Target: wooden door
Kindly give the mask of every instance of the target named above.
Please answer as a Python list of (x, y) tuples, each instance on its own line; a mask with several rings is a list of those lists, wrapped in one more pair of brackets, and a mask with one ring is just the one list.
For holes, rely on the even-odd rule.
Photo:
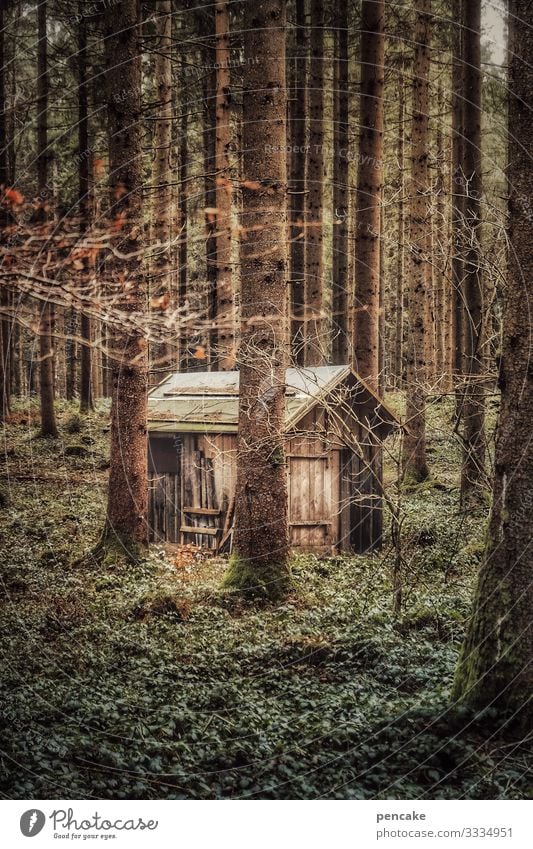
[(294, 444), (288, 457), (289, 481), (289, 522), (291, 545), (295, 550), (331, 553), (335, 550), (338, 540), (339, 508), (339, 452), (325, 449), (319, 450), (315, 447), (306, 455), (295, 449)]

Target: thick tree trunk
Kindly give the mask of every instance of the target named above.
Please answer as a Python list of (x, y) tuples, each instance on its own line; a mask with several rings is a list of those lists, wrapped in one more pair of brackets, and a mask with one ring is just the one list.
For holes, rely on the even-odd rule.
[(307, 51), (306, 4), (305, 0), (295, 0), (296, 21), (294, 82), (291, 103), (291, 133), (290, 137), (291, 153), (290, 165), (291, 181), (291, 255), (291, 341), (292, 359), (295, 364), (303, 364), (304, 354), (305, 258), (305, 192), (306, 184), (305, 165), (307, 98)]
[[(173, 306), (172, 277), (172, 255), (171, 244), (173, 224), (172, 159), (172, 15), (171, 0), (156, 0), (156, 46), (154, 70), (157, 106), (154, 136), (153, 191), (153, 234), (157, 247), (151, 271), (152, 275), (151, 297), (154, 311), (160, 317), (168, 304)], [(151, 346), (151, 369), (157, 384), (172, 368), (172, 345), (166, 337), (163, 322), (158, 334), (159, 340)]]
[(335, 13), (334, 107), (333, 150), (333, 250), (332, 275), (332, 363), (337, 364), (345, 364), (350, 361), (349, 304), (348, 212), (349, 152), (348, 66), (348, 0), (336, 0)]
[(451, 335), (452, 363), (457, 394), (456, 404), (457, 414), (461, 416), (461, 385), (463, 378), (464, 297), (463, 292), (463, 222), (464, 200), (463, 151), (463, 118), (464, 114), (463, 87), (463, 38), (461, 22), (463, 0), (453, 0), (452, 19), (456, 22), (453, 28), (452, 105), (451, 219), (452, 241), (452, 259), (451, 263), (452, 283), (452, 331)]
[[(89, 150), (88, 103), (89, 85), (87, 47), (87, 32), (83, 0), (79, 0), (78, 9), (79, 13), (78, 34), (78, 155), (79, 159), (78, 174), (78, 191), (79, 201), (80, 231), (82, 235), (88, 231), (90, 219)], [(84, 413), (93, 409), (93, 399), (91, 375), (91, 357), (92, 325), (91, 318), (87, 311), (82, 311), (80, 327), (82, 341), (80, 360), (80, 411)], [(84, 258), (84, 283), (88, 283), (88, 260)]]
[(225, 370), (233, 368), (235, 364), (235, 305), (231, 259), (232, 231), (232, 187), (230, 159), (231, 141), (231, 107), (229, 5), (228, 0), (215, 0), (215, 55), (216, 77), (215, 121), (216, 127), (215, 146), (216, 198), (216, 307), (217, 337), (216, 361), (218, 369)]
[(407, 358), (407, 391), (406, 408), (408, 429), (404, 437), (402, 464), (405, 478), (420, 482), (428, 476), (426, 454), (426, 392), (429, 325), (429, 301), (430, 275), (429, 260), (430, 240), (429, 191), (430, 187), (428, 171), (429, 139), (429, 85), (430, 63), (431, 0), (416, 0), (416, 22), (414, 38), (413, 89), (411, 155), (410, 230), (409, 328)]
[(464, 333), (465, 357), (465, 383), (463, 399), (463, 460), (461, 480), (461, 500), (463, 504), (480, 495), (484, 480), (485, 448), (484, 425), (484, 391), (482, 383), (483, 363), (482, 341), (483, 333), (483, 284), (481, 266), (481, 207), (482, 195), (481, 108), (482, 85), (481, 64), (481, 0), (467, 0), (464, 11), (464, 99), (465, 107), (464, 130), (464, 168), (467, 190), (465, 200), (465, 224), (468, 248), (465, 253), (464, 272), (464, 287), (466, 314)]
[(285, 404), (285, 370), (288, 363), (287, 260), (286, 157), (285, 0), (257, 0), (246, 5), (244, 16), (244, 125), (243, 238), (241, 243), (242, 295), (241, 321), (239, 424), (234, 552), (225, 584), (270, 597), (280, 596), (287, 589), (289, 581), (288, 561), (287, 488), (283, 443)]
[(353, 360), (355, 369), (377, 392), (379, 388), (380, 258), (381, 218), (380, 208), (383, 176), (384, 66), (384, 29), (385, 7), (384, 0), (363, 0), (361, 14), (361, 63), (360, 126), (357, 189), (355, 248), (355, 299)]
[(309, 89), (308, 101), (309, 107), (309, 152), (307, 168), (307, 188), (305, 260), (305, 341), (304, 364), (310, 366), (322, 365), (325, 360), (325, 341), (323, 337), (323, 218), (324, 168), (324, 7), (323, 0), (311, 0), (310, 58)]
[[(48, 168), (50, 155), (48, 149), (48, 78), (47, 55), (47, 2), (43, 0), (38, 7), (38, 68), (37, 91), (37, 166), (38, 190), (41, 198), (46, 198), (48, 191)], [(40, 393), (41, 421), (41, 432), (43, 436), (58, 437), (54, 405), (54, 353), (52, 341), (52, 334), (54, 330), (54, 310), (48, 300), (41, 307), (41, 315), (39, 333)], [(38, 219), (44, 225), (46, 213), (44, 206), (38, 211)]]
[(106, 82), (110, 144), (110, 177), (111, 209), (114, 246), (129, 259), (110, 261), (110, 270), (128, 280), (129, 288), (118, 300), (116, 307), (124, 312), (124, 324), (111, 338), (113, 377), (111, 420), (111, 446), (107, 517), (102, 542), (134, 558), (147, 544), (147, 450), (146, 427), (147, 401), (147, 343), (139, 331), (128, 328), (127, 317), (129, 313), (145, 311), (147, 307), (146, 282), (143, 272), (143, 227), (142, 194), (143, 172), (142, 139), (140, 26), (140, 8), (136, 0), (119, 0), (106, 9)]
[(533, 236), (528, 201), (533, 192), (530, 152), (533, 141), (532, 110), (533, 73), (531, 62), (533, 51), (533, 7), (513, 0), (510, 4), (509, 147), (509, 183), (510, 243), (508, 281), (503, 323), (503, 348), (500, 368), (501, 408), (496, 442), (493, 499), (486, 553), (479, 575), (472, 616), (456, 674), (454, 697), (474, 707), (499, 706), (520, 722), (527, 732), (533, 729), (531, 698), (533, 691), (533, 595), (531, 545), (533, 533), (533, 442), (531, 438), (531, 422), (533, 418), (533, 373), (531, 367), (531, 317), (525, 306), (533, 298), (533, 262), (530, 248)]

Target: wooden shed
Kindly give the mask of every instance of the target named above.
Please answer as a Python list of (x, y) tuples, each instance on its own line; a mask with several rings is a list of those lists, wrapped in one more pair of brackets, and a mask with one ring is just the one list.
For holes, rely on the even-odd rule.
[[(382, 532), (382, 502), (376, 477), (380, 478), (380, 442), (400, 425), (394, 414), (348, 366), (327, 366), (286, 370), (286, 436), (285, 449), (288, 481), (290, 537), (293, 550), (328, 554), (346, 551), (364, 552), (380, 546)], [(219, 550), (230, 550), (236, 476), (239, 372), (176, 373), (169, 376), (149, 393), (149, 516), (152, 539), (159, 542), (191, 543)]]

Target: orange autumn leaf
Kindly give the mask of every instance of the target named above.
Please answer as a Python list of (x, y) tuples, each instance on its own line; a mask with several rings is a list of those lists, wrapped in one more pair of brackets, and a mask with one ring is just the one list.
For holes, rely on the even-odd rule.
[(261, 183), (257, 181), (245, 180), (242, 183), (243, 188), (250, 189), (248, 190), (254, 191), (258, 191), (261, 187)]
[(11, 188), (5, 188), (5, 200), (11, 205), (20, 205), (24, 202), (24, 197), (18, 190)]
[(116, 231), (120, 230), (124, 226), (125, 220), (126, 217), (125, 212), (121, 212), (116, 216), (114, 221), (113, 224), (113, 229)]
[(104, 160), (101, 158), (95, 158), (93, 161), (94, 174), (101, 174), (103, 170)]
[(164, 294), (164, 295), (157, 297), (151, 299), (151, 308), (156, 309), (165, 310), (169, 305), (170, 301), (170, 297), (168, 294)]
[(206, 352), (204, 347), (202, 346), (198, 346), (193, 354), (194, 359), (202, 360), (206, 358)]

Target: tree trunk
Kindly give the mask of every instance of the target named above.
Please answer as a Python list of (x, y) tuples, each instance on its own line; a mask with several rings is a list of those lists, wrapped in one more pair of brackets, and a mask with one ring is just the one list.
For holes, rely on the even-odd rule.
[(531, 422), (533, 418), (533, 373), (531, 367), (531, 318), (525, 306), (533, 298), (533, 263), (530, 247), (533, 235), (528, 200), (533, 193), (530, 153), (532, 142), (531, 95), (533, 88), (531, 57), (533, 53), (533, 7), (511, 0), (509, 19), (510, 38), (509, 109), (509, 187), (510, 243), (508, 281), (503, 323), (503, 346), (500, 370), (501, 407), (496, 442), (492, 508), (487, 546), (477, 585), (472, 616), (456, 674), (454, 697), (476, 708), (496, 706), (509, 711), (515, 721), (520, 721), (526, 732), (533, 730), (531, 695), (533, 691), (533, 584), (531, 578), (531, 557), (533, 486), (533, 442), (531, 438)]
[(452, 156), (451, 205), (452, 257), (451, 269), (452, 275), (452, 330), (451, 339), (453, 372), (455, 376), (457, 415), (461, 415), (461, 390), (460, 385), (463, 378), (463, 345), (464, 323), (463, 270), (462, 254), (463, 250), (463, 221), (464, 199), (463, 158), (463, 114), (463, 42), (461, 20), (462, 22), (462, 0), (453, 0), (452, 20), (456, 22), (453, 28), (452, 103)]
[(404, 437), (402, 464), (405, 478), (420, 482), (428, 476), (426, 453), (426, 404), (427, 356), (429, 329), (429, 295), (430, 279), (429, 256), (429, 193), (430, 187), (428, 171), (429, 139), (429, 85), (430, 63), (431, 0), (416, 0), (416, 22), (414, 38), (413, 87), (411, 155), (410, 232), (409, 328), (407, 358), (407, 391), (406, 408), (408, 429)]
[(241, 320), (239, 421), (234, 550), (225, 585), (276, 598), (287, 590), (289, 579), (288, 563), (287, 486), (283, 445), (285, 406), (285, 370), (288, 363), (288, 334), (286, 277), (287, 265), (286, 155), (285, 0), (259, 0), (246, 4), (244, 15), (244, 126), (243, 237), (241, 243), (242, 295)]
[[(89, 82), (87, 48), (87, 31), (83, 0), (79, 0), (78, 9), (79, 13), (78, 34), (78, 155), (79, 159), (78, 172), (78, 183), (80, 230), (82, 237), (88, 230), (91, 212), (90, 202), (89, 167), (89, 143), (88, 108)], [(91, 375), (91, 357), (92, 325), (91, 318), (87, 311), (83, 310), (81, 316), (80, 329), (82, 341), (80, 356), (80, 411), (84, 413), (93, 409), (93, 399)], [(84, 258), (83, 280), (87, 285), (89, 274), (89, 260)]]
[[(217, 246), (216, 233), (216, 182), (215, 170), (216, 150), (216, 121), (215, 116), (216, 108), (216, 74), (214, 70), (208, 70), (204, 82), (204, 113), (203, 138), (205, 189), (206, 255), (207, 301), (207, 316), (210, 323), (209, 342), (209, 369), (217, 369), (217, 359), (218, 335), (217, 328), (217, 261), (216, 250)], [(205, 52), (207, 65), (211, 67), (213, 63), (213, 55), (208, 45)], [(198, 362), (192, 359), (193, 368), (198, 368)], [(214, 12), (211, 7), (208, 11), (210, 18)], [(213, 19), (212, 24), (212, 33), (215, 27)], [(205, 369), (205, 363), (200, 366)]]
[(436, 134), (436, 159), (437, 177), (436, 220), (435, 224), (436, 250), (434, 259), (437, 278), (437, 338), (438, 342), (437, 363), (437, 372), (439, 379), (439, 387), (444, 391), (448, 391), (451, 387), (451, 374), (449, 356), (451, 328), (450, 323), (450, 299), (451, 295), (448, 260), (448, 244), (447, 208), (448, 198), (446, 174), (446, 159), (443, 127), (446, 115), (446, 108), (442, 81), (438, 83), (438, 118)]
[[(156, 251), (152, 268), (153, 281), (151, 289), (152, 309), (160, 318), (169, 304), (173, 306), (172, 277), (172, 257), (171, 244), (173, 224), (172, 159), (172, 61), (171, 0), (156, 0), (156, 46), (154, 70), (157, 106), (154, 136), (153, 193), (153, 233), (156, 244)], [(151, 346), (151, 369), (157, 383), (171, 370), (172, 352), (170, 341), (166, 339), (163, 321), (157, 331), (158, 341)]]
[(380, 207), (383, 177), (384, 67), (384, 29), (385, 7), (384, 0), (363, 0), (361, 12), (361, 65), (360, 126), (356, 208), (355, 259), (355, 300), (353, 360), (355, 369), (377, 392), (379, 388), (380, 257), (381, 218)]
[[(4, 420), (10, 409), (10, 393), (11, 389), (10, 368), (10, 324), (8, 316), (9, 306), (9, 294), (5, 280), (0, 286), (0, 422)], [(7, 155), (8, 145), (6, 127), (6, 106), (7, 108), (5, 77), (6, 72), (5, 51), (5, 30), (4, 11), (3, 6), (0, 10), (0, 187), (4, 190), (8, 185), (8, 166)], [(7, 226), (10, 217), (3, 205), (0, 209), (0, 228)]]
[(464, 163), (465, 183), (467, 188), (465, 200), (465, 224), (468, 248), (465, 253), (464, 272), (464, 287), (466, 314), (464, 337), (466, 367), (463, 401), (463, 461), (461, 479), (461, 499), (462, 505), (479, 496), (483, 488), (485, 455), (484, 420), (484, 392), (482, 383), (483, 361), (482, 343), (483, 329), (483, 286), (481, 266), (481, 205), (482, 197), (481, 108), (482, 85), (481, 64), (481, 0), (468, 0), (464, 9), (464, 99), (465, 107), (464, 130)]
[(147, 450), (146, 427), (147, 403), (147, 344), (140, 331), (127, 328), (127, 314), (145, 312), (147, 307), (146, 280), (143, 271), (143, 221), (142, 198), (143, 168), (142, 145), (140, 22), (140, 7), (135, 0), (119, 0), (106, 9), (106, 83), (110, 145), (110, 192), (114, 247), (127, 259), (110, 261), (111, 270), (129, 281), (129, 289), (117, 301), (116, 308), (122, 310), (126, 320), (121, 328), (113, 332), (111, 343), (113, 378), (111, 417), (111, 452), (106, 525), (102, 543), (134, 559), (147, 544)]
[(397, 241), (394, 327), (394, 367), (393, 371), (396, 388), (403, 388), (403, 353), (404, 313), (403, 309), (405, 278), (405, 152), (405, 80), (402, 68), (398, 78), (398, 123), (397, 154), (399, 173), (399, 193), (397, 209)]
[(180, 327), (179, 366), (180, 370), (186, 370), (188, 365), (188, 345), (185, 306), (187, 298), (188, 276), (188, 184), (188, 114), (189, 108), (186, 81), (187, 66), (183, 57), (180, 67), (180, 110), (179, 169), (179, 273), (178, 277), (179, 295), (179, 315)]
[[(38, 68), (37, 91), (37, 166), (38, 188), (42, 206), (38, 211), (38, 219), (44, 225), (47, 215), (45, 198), (49, 195), (48, 182), (48, 168), (50, 156), (48, 149), (48, 93), (49, 89), (47, 59), (47, 0), (42, 0), (38, 7)], [(41, 435), (53, 437), (58, 436), (54, 405), (54, 352), (52, 340), (54, 329), (54, 309), (48, 298), (41, 307), (41, 316), (39, 334), (40, 390), (41, 424)]]
[(309, 153), (307, 171), (306, 240), (305, 247), (305, 345), (304, 360), (306, 366), (317, 366), (325, 363), (325, 347), (323, 335), (323, 205), (324, 179), (324, 7), (323, 0), (311, 0), (311, 9), (309, 95)]
[(332, 363), (337, 364), (345, 364), (350, 362), (349, 311), (348, 227), (349, 139), (348, 78), (348, 0), (336, 0), (335, 17), (334, 101), (333, 156), (333, 250), (332, 289)]
[(305, 191), (306, 185), (305, 164), (307, 97), (307, 40), (305, 0), (295, 0), (296, 12), (296, 31), (294, 83), (291, 105), (291, 132), (290, 136), (291, 154), (290, 166), (291, 180), (291, 333), (292, 361), (296, 364), (303, 364), (304, 351), (305, 261), (305, 230), (304, 226), (306, 198)]
[(229, 22), (229, 0), (215, 0), (215, 55), (216, 77), (215, 121), (216, 125), (215, 150), (216, 194), (216, 305), (217, 339), (216, 361), (218, 369), (225, 370), (233, 368), (235, 364), (235, 304), (233, 286), (231, 259), (232, 225), (231, 219), (232, 207), (232, 185), (230, 165), (231, 135), (230, 43)]

